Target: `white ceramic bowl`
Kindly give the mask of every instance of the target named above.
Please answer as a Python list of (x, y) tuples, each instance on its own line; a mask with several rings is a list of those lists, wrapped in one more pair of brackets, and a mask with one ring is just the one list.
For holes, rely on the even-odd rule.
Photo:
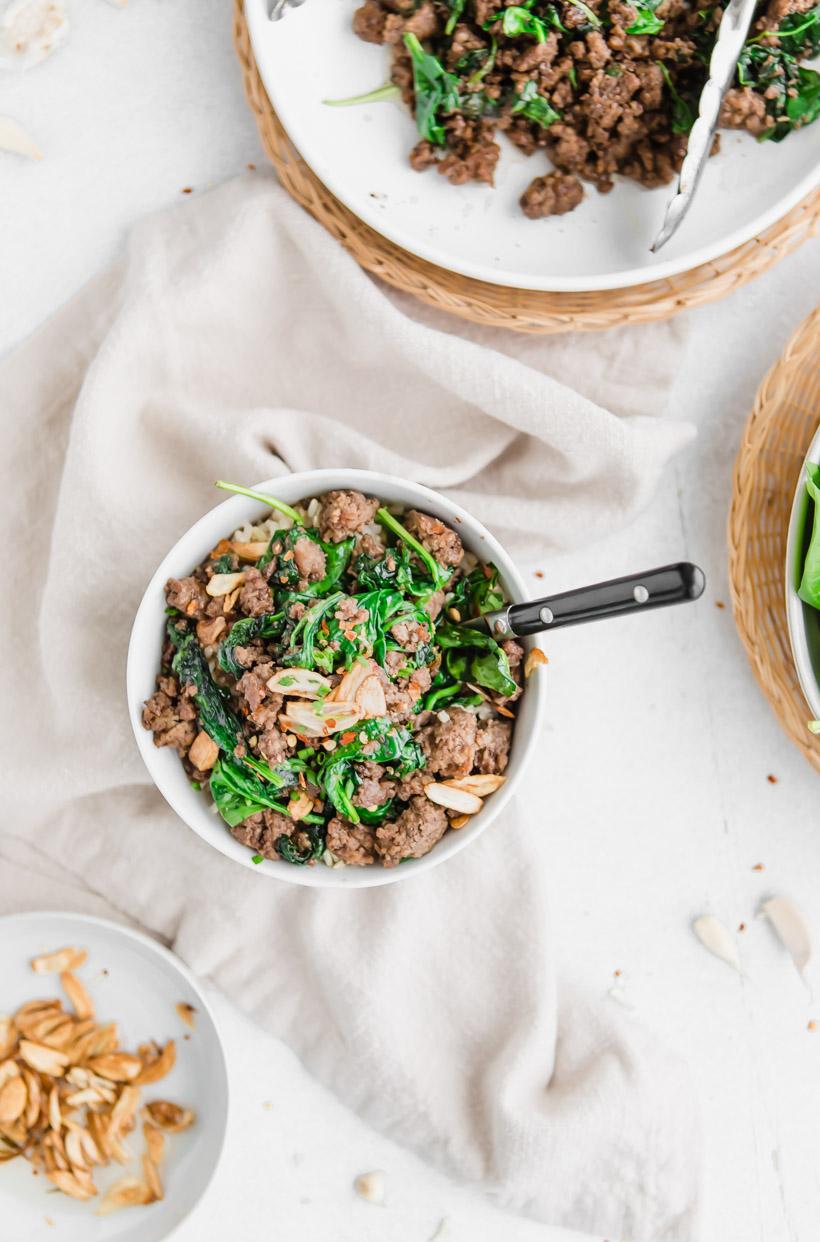
[(517, 200), (530, 181), (550, 168), (543, 154), (528, 158), (503, 137), (494, 189), (474, 183), (454, 187), (433, 170), (416, 173), (407, 158), (418, 137), (411, 112), (398, 101), (343, 108), (328, 107), (323, 100), (351, 97), (381, 85), (389, 78), (389, 49), (364, 42), (353, 33), (351, 19), (361, 0), (315, 0), (287, 10), (281, 21), (268, 21), (269, 0), (246, 0), (245, 9), (255, 57), (265, 88), (292, 142), (325, 186), (365, 223), (404, 249), (439, 266), (476, 279), (518, 288), (561, 291), (596, 291), (663, 279), (710, 261), (745, 242), (778, 220), (816, 186), (820, 177), (820, 121), (792, 134), (783, 143), (759, 142), (746, 133), (721, 130), (721, 153), (709, 162), (690, 213), (674, 239), (656, 256), (648, 249), (660, 226), (675, 184), (649, 190), (623, 177), (606, 196), (587, 184), (583, 202), (570, 214), (534, 222), (525, 218)]
[[(127, 666), (128, 710), (139, 750), (158, 789), (185, 823), (221, 853), (261, 875), (313, 887), (369, 887), (403, 880), (448, 859), (478, 838), (513, 796), (525, 764), (537, 742), (545, 684), (542, 676), (531, 677), (520, 704), (505, 784), (485, 801), (484, 809), (459, 831), (449, 831), (427, 856), (390, 869), (380, 866), (329, 868), (321, 863), (306, 868), (275, 860), (253, 865), (251, 851), (234, 840), (224, 822), (212, 810), (208, 798), (192, 788), (175, 750), (154, 747), (152, 735), (142, 726), (142, 704), (154, 691), (166, 621), (164, 585), (169, 577), (186, 577), (218, 542), (247, 520), (260, 518), (264, 508), (257, 502), (237, 495), (216, 506), (183, 535), (166, 556), (149, 583), (133, 624)], [(457, 529), (465, 545), (482, 560), (495, 562), (508, 597), (515, 603), (528, 599), (528, 592), (512, 560), (495, 538), (468, 512), (436, 492), (406, 480), (370, 471), (339, 469), (298, 473), (261, 482), (253, 488), (292, 504), (337, 488), (354, 488), (388, 501), (412, 506), (436, 515)], [(522, 640), (527, 648), (533, 641)]]
[[(0, 1236), (4, 1242), (31, 1242), (53, 1237), (61, 1242), (159, 1242), (171, 1235), (198, 1203), (217, 1169), (224, 1141), (228, 1114), (228, 1080), (224, 1054), (214, 1018), (194, 976), (172, 953), (144, 934), (100, 918), (57, 912), (29, 912), (0, 918), (0, 1013), (11, 1013), (27, 1000), (56, 996), (62, 991), (54, 975), (35, 975), (29, 967), (32, 956), (71, 944), (88, 950), (88, 961), (78, 972), (88, 988), (100, 1021), (117, 1020), (124, 1048), (131, 1049), (152, 1039), (177, 1041), (177, 1061), (169, 1076), (143, 1090), (144, 1100), (168, 1099), (195, 1110), (196, 1123), (185, 1132), (171, 1136), (162, 1172), (165, 1193), (162, 1201), (99, 1218), (95, 1201), (78, 1202), (56, 1192), (43, 1177), (33, 1177), (30, 1163), (20, 1159), (0, 1166)], [(143, 1144), (138, 1129), (126, 1143), (134, 1158), (127, 1170), (117, 1165), (95, 1171), (95, 1180), (102, 1194), (124, 1173), (136, 1173)], [(179, 1002), (191, 1004), (196, 1009), (193, 1031), (184, 1026), (175, 1009)]]
[(792, 507), (787, 544), (785, 576), (786, 607), (791, 648), (800, 685), (815, 719), (820, 719), (820, 611), (803, 602), (797, 593), (801, 579), (805, 552), (812, 531), (813, 507), (805, 486), (805, 463), (820, 463), (820, 429), (818, 429), (801, 468)]

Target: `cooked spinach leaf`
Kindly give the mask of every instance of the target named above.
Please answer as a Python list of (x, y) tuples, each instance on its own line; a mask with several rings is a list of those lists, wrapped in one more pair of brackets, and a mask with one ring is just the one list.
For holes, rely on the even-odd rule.
[(436, 637), (438, 645), (446, 649), (478, 649), (482, 654), (469, 658), (469, 675), (464, 679), (495, 691), (506, 697), (516, 693), (517, 684), (512, 677), (507, 656), (502, 647), (489, 635), (481, 631), (464, 626), (458, 627), (445, 622), (437, 628)]
[(806, 468), (806, 488), (813, 505), (813, 526), (809, 546), (807, 550), (798, 594), (803, 601), (815, 608), (820, 609), (820, 465), (808, 464)]
[(421, 136), (435, 145), (444, 145), (446, 134), (439, 119), (440, 115), (446, 115), (458, 110), (459, 104), (458, 79), (447, 71), (437, 57), (425, 51), (415, 34), (407, 33), (404, 37), (404, 43), (411, 57), (413, 67), (416, 125)]
[(672, 101), (672, 121), (671, 128), (673, 133), (688, 133), (691, 129), (695, 119), (695, 111), (693, 107), (678, 91), (672, 81), (669, 69), (662, 61), (656, 61), (663, 76)]
[(229, 705), (228, 693), (217, 685), (213, 678), (205, 656), (193, 630), (182, 632), (174, 622), (170, 621), (167, 628), (169, 637), (176, 649), (172, 662), (172, 668), (182, 686), (192, 684), (196, 689), (195, 698), (201, 726), (222, 751), (231, 755), (241, 735), (241, 724)]
[(308, 839), (308, 845), (300, 851), (298, 844), (291, 838), (284, 834), (275, 840), (276, 848), (283, 860), (293, 865), (306, 865), (320, 858), (325, 849), (325, 831), (324, 826), (315, 825), (307, 819), (299, 821), (298, 831), (306, 835)]
[(656, 16), (655, 11), (661, 0), (632, 0), (632, 5), (636, 13), (635, 21), (626, 28), (626, 35), (655, 35), (663, 29), (664, 21)]
[(244, 618), (234, 623), (228, 635), (219, 645), (217, 659), (220, 668), (238, 680), (246, 670), (236, 660), (236, 648), (248, 646), (255, 639), (267, 639), (279, 636), (285, 624), (285, 615), (282, 611), (257, 617)]
[(516, 97), (511, 109), (513, 114), (521, 114), (546, 129), (555, 121), (560, 119), (560, 115), (539, 92), (536, 82), (530, 78), (525, 84), (522, 90)]
[(427, 569), (431, 579), (431, 583), (428, 594), (443, 588), (452, 576), (452, 569), (440, 564), (424, 546), (409, 533), (406, 529), (386, 508), (382, 507), (376, 513), (377, 520), (385, 526), (412, 550)]

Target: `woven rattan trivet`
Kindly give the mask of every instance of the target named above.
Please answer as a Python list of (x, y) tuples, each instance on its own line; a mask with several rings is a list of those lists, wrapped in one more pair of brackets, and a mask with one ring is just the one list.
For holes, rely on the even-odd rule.
[(666, 318), (680, 311), (724, 297), (773, 265), (816, 231), (820, 220), (820, 190), (812, 194), (779, 222), (730, 254), (678, 276), (626, 289), (591, 293), (542, 293), (494, 285), (457, 275), (411, 255), (364, 224), (326, 189), (292, 146), (266, 94), (256, 66), (241, 0), (235, 0), (234, 39), (242, 70), (246, 95), (255, 117), (264, 148), (288, 192), (335, 236), (367, 271), (428, 304), (479, 324), (542, 334), (576, 330), (588, 331)]
[(800, 690), (790, 650), (784, 594), (785, 553), (791, 507), (804, 456), (820, 423), (820, 308), (805, 320), (761, 385), (745, 430), (735, 465), (732, 501), (728, 526), (730, 588), (735, 621), (757, 679), (785, 731), (816, 769), (820, 771), (820, 737), (810, 735), (806, 726), (811, 713)]

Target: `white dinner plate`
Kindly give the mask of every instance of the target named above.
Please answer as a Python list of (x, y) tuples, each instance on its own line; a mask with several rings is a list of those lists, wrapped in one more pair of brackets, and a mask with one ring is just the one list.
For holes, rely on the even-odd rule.
[[(170, 1037), (176, 1041), (177, 1065), (162, 1081), (142, 1089), (143, 1102), (166, 1098), (196, 1111), (196, 1123), (183, 1133), (168, 1135), (162, 1170), (165, 1198), (155, 1204), (124, 1209), (102, 1218), (95, 1214), (97, 1199), (79, 1203), (56, 1191), (42, 1175), (34, 1176), (29, 1162), (19, 1158), (0, 1166), (0, 1237), (3, 1242), (155, 1242), (167, 1238), (198, 1202), (217, 1167), (227, 1123), (228, 1093), (225, 1059), (211, 1012), (193, 977), (172, 954), (142, 934), (102, 919), (62, 913), (31, 913), (0, 918), (0, 1013), (11, 1013), (28, 1000), (63, 995), (57, 976), (35, 974), (30, 967), (31, 957), (69, 945), (88, 949), (88, 962), (77, 972), (86, 985), (100, 1021), (117, 1020), (123, 1049), (130, 1050), (154, 1038), (163, 1045)], [(140, 1125), (125, 1140), (135, 1159), (132, 1166), (95, 1170), (95, 1180), (101, 1192), (125, 1173), (138, 1173), (143, 1145)], [(183, 1001), (196, 1008), (193, 1031), (182, 1022), (174, 1007)]]
[(522, 215), (517, 201), (531, 179), (550, 167), (543, 153), (527, 158), (503, 138), (495, 189), (475, 184), (453, 187), (433, 169), (418, 174), (409, 167), (408, 154), (418, 137), (410, 111), (396, 101), (356, 107), (329, 108), (321, 101), (360, 94), (385, 83), (389, 73), (389, 49), (361, 41), (352, 31), (351, 17), (360, 0), (309, 0), (274, 23), (267, 20), (267, 0), (246, 0), (245, 9), (257, 64), (268, 95), (295, 146), (323, 183), (359, 218), (404, 249), (449, 270), (493, 283), (537, 290), (590, 291), (627, 286), (680, 273), (732, 250), (778, 220), (820, 182), (820, 121), (776, 144), (733, 131), (721, 131), (722, 152), (710, 161), (691, 211), (676, 237), (655, 257), (649, 251), (674, 185), (650, 191), (629, 180), (619, 178), (613, 191), (603, 196), (588, 184), (582, 205), (567, 215), (533, 222)]

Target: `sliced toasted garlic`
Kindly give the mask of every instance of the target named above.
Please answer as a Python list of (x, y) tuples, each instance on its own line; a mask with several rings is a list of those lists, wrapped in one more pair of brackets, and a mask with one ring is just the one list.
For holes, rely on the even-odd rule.
[(190, 1127), (195, 1119), (194, 1112), (169, 1101), (156, 1100), (149, 1102), (146, 1106), (146, 1112), (151, 1122), (161, 1130), (170, 1133), (180, 1132)]
[(363, 718), (361, 710), (356, 704), (338, 701), (330, 702), (325, 700), (311, 703), (304, 703), (296, 701), (288, 703), (287, 712), (279, 718), (283, 728), (305, 736), (316, 737), (326, 737), (332, 734), (349, 728)]
[(219, 755), (219, 748), (206, 731), (200, 730), (190, 748), (188, 754), (189, 761), (198, 769), (203, 772), (208, 771), (214, 767)]
[(266, 683), (268, 689), (285, 697), (302, 698), (312, 700), (325, 698), (332, 689), (332, 684), (328, 678), (317, 672), (304, 668), (285, 668), (277, 671)]
[(25, 1110), (27, 1099), (26, 1083), (19, 1074), (8, 1080), (0, 1090), (0, 1123), (5, 1125), (15, 1122)]
[(20, 1041), (19, 1055), (33, 1070), (55, 1077), (59, 1077), (69, 1062), (68, 1056), (57, 1050), (25, 1039)]
[(482, 808), (483, 804), (480, 798), (473, 794), (446, 784), (438, 783), (429, 783), (424, 788), (424, 793), (429, 800), (447, 809), (466, 815), (472, 815), (478, 813)]
[[(86, 950), (73, 947), (67, 947), (57, 951), (34, 958), (31, 962), (31, 968), (36, 973), (62, 973), (75, 970), (82, 966), (88, 958)], [(59, 1001), (42, 1002), (43, 1007), (59, 1007)]]
[(694, 933), (705, 947), (714, 955), (742, 974), (742, 969), (735, 939), (722, 923), (711, 915), (704, 915), (694, 920), (692, 926)]
[(252, 562), (258, 561), (266, 552), (268, 547), (267, 543), (263, 541), (241, 542), (237, 540), (233, 540), (230, 544), (231, 550), (242, 560)]
[(175, 1007), (177, 1013), (180, 1018), (190, 1029), (194, 1029), (195, 1021), (196, 1008), (188, 1002), (178, 1002)]
[(170, 1072), (176, 1062), (176, 1046), (174, 1040), (169, 1040), (164, 1047), (159, 1055), (149, 1059), (143, 1058), (143, 1068), (133, 1083), (139, 1086), (151, 1084), (159, 1081)]
[(150, 1203), (152, 1198), (151, 1191), (144, 1181), (132, 1176), (128, 1176), (120, 1179), (112, 1185), (101, 1201), (97, 1210), (97, 1216), (104, 1216), (123, 1208), (144, 1205)]
[(246, 570), (233, 573), (218, 573), (213, 575), (206, 585), (206, 591), (209, 596), (216, 598), (230, 595), (235, 590), (239, 588), (245, 582)]
[(0, 1061), (4, 1060), (13, 1050), (16, 1044), (17, 1038), (17, 1032), (13, 1021), (8, 1015), (0, 1015)]
[(374, 719), (384, 717), (386, 713), (386, 701), (383, 686), (379, 677), (372, 675), (366, 677), (356, 692), (354, 700), (361, 710), (365, 719)]
[(115, 1082), (127, 1082), (136, 1078), (142, 1072), (142, 1062), (138, 1056), (122, 1052), (113, 1052), (93, 1058), (87, 1063), (92, 1070), (103, 1078)]
[(505, 777), (498, 774), (481, 773), (459, 778), (448, 779), (442, 783), (451, 787), (456, 788), (483, 798), (497, 791), (505, 781)]
[(287, 804), (287, 810), (289, 817), (295, 821), (300, 821), (313, 811), (313, 799), (303, 789), (294, 797), (289, 800)]
[(539, 647), (534, 647), (527, 652), (524, 664), (524, 673), (526, 678), (529, 678), (536, 668), (548, 664), (548, 659), (543, 651)]
[(810, 961), (812, 953), (811, 939), (808, 927), (801, 913), (793, 903), (786, 898), (774, 896), (761, 903), (761, 909), (768, 919), (781, 942), (790, 954), (798, 972), (803, 976)]
[(67, 1170), (56, 1168), (45, 1175), (64, 1193), (75, 1199), (84, 1200), (91, 1198), (97, 1193), (96, 1188), (86, 1182), (79, 1179), (76, 1173), (72, 1173)]
[[(91, 1019), (94, 1015), (93, 1004), (87, 991), (77, 976), (70, 971), (65, 971), (60, 975), (62, 985), (79, 1019)], [(71, 1034), (75, 1035), (75, 1028), (72, 1022), (71, 1027)]]
[(371, 1203), (379, 1205), (384, 1204), (386, 1185), (386, 1177), (384, 1171), (376, 1170), (358, 1176), (354, 1182), (354, 1189), (360, 1197)]
[(471, 818), (471, 816), (464, 814), (460, 814), (451, 818), (449, 822), (450, 828), (457, 830), (463, 828), (468, 823)]
[(367, 679), (374, 675), (378, 676), (378, 666), (370, 659), (361, 658), (355, 662), (352, 668), (346, 672), (339, 683), (331, 692), (328, 697), (329, 701), (351, 702), (355, 701), (357, 693)]

